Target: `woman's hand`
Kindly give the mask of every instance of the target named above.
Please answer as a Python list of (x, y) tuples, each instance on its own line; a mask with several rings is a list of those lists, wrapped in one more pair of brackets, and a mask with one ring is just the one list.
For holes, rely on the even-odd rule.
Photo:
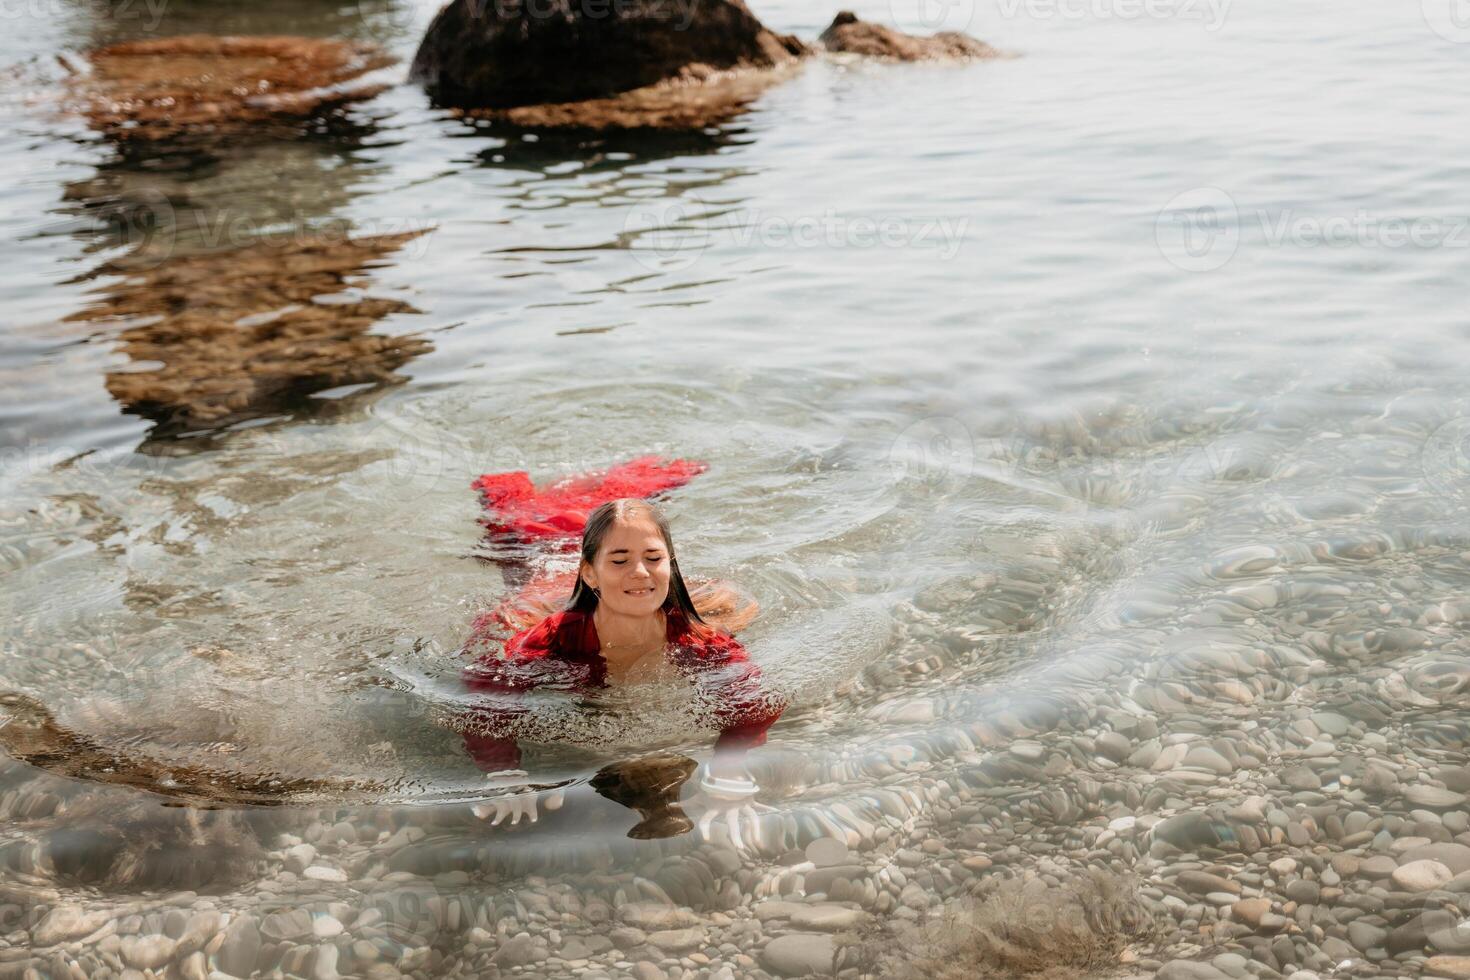
[[(494, 815), (490, 826), (498, 826), (509, 816), (511, 826), (517, 825), (524, 816), (532, 824), (538, 820), (537, 801), (542, 793), (524, 782), (529, 774), (523, 770), (501, 770), (487, 775), (487, 781), (491, 786), (513, 789), (518, 791), (504, 796), (498, 796), (471, 806), (471, 812), (481, 820)], [(545, 809), (551, 811), (559, 809), (564, 801), (564, 789), (557, 787), (546, 793)]]
[(707, 840), (713, 840), (712, 831), (717, 824), (723, 828), (731, 846), (738, 852), (760, 849), (761, 814), (773, 812), (774, 808), (755, 802), (754, 797), (759, 788), (741, 763), (732, 764), (718, 758), (706, 766), (698, 786), (698, 794), (693, 802), (703, 807), (704, 811), (697, 822), (698, 833)]

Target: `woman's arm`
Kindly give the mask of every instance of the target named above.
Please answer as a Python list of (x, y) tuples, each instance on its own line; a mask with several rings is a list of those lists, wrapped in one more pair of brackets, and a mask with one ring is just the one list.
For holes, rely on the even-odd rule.
[(691, 644), (692, 659), (686, 664), (686, 670), (697, 675), (696, 679), (712, 703), (713, 717), (721, 731), (714, 746), (717, 758), (738, 762), (748, 750), (765, 743), (768, 731), (788, 706), (785, 699), (766, 689), (762, 683), (760, 670), (750, 659), (743, 645), (727, 634), (712, 631)]
[[(492, 695), (491, 702), (478, 705), (463, 717), (462, 737), (466, 752), (481, 770), (488, 773), (520, 769), (521, 753), (514, 737), (504, 733), (523, 710), (514, 704), (521, 694), (535, 686), (538, 672), (535, 665), (551, 652), (559, 619), (553, 615), (532, 628), (517, 634), (505, 643), (503, 652), (489, 649), (461, 671), (461, 679), (470, 691)], [(467, 646), (489, 642), (490, 619), (481, 617)]]

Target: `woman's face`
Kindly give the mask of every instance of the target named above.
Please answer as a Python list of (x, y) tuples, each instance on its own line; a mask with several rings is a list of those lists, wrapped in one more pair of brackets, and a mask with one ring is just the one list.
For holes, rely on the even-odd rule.
[(632, 616), (652, 615), (663, 605), (669, 593), (670, 569), (668, 552), (656, 525), (648, 518), (636, 518), (615, 521), (604, 536), (599, 552), (591, 564), (583, 563), (580, 571), (585, 582), (600, 591), (600, 602), (610, 612)]

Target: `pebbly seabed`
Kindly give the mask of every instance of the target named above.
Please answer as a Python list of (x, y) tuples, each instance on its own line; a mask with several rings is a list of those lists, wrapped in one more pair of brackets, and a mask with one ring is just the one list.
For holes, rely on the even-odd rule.
[[(91, 6), (7, 20), (0, 51), (29, 89), (0, 103), (0, 166), (7, 168), (0, 480), (0, 977), (928, 977), (1020, 974), (1168, 978), (1470, 976), (1470, 760), (1466, 757), (1470, 492), (1463, 303), (1463, 42), (1433, 11), (1348, 0), (1333, 15), (1279, 4), (983, 7), (868, 4), (858, 15), (920, 34), (962, 29), (1025, 57), (937, 67), (818, 58), (711, 133), (572, 135), (472, 123), (441, 110), (363, 51), (410, 59), (434, 6), (367, 1), (345, 6), (174, 7), (158, 25)], [(651, 748), (702, 760), (710, 744), (674, 712), (649, 712), (635, 738), (536, 759), (566, 799), (531, 823), (477, 819), (470, 807), (490, 795), (449, 729), (458, 644), (508, 587), (480, 539), (471, 478), (490, 469), (573, 472), (648, 451), (708, 459), (710, 471), (669, 499), (690, 571), (734, 580), (762, 603), (748, 646), (795, 705), (751, 761), (765, 815), (737, 844), (722, 827), (652, 841), (627, 836), (642, 815), (593, 791), (596, 771)], [(331, 54), (281, 99), (205, 85), (184, 140), (146, 116), (162, 151), (104, 101), (68, 115), (66, 94), (91, 91), (55, 60), (158, 33), (174, 37), (245, 35), (343, 40), (248, 49)], [(816, 38), (836, 11), (775, 2), (758, 11), (775, 30)], [(231, 104), (270, 116), (247, 137), (206, 121)], [(129, 59), (112, 67), (146, 92), (159, 80)]]

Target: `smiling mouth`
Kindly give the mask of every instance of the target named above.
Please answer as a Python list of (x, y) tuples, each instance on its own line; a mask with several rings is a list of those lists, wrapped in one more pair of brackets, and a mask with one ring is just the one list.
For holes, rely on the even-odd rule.
[(653, 588), (645, 588), (641, 589), (624, 590), (625, 594), (633, 596), (640, 596), (653, 593)]

